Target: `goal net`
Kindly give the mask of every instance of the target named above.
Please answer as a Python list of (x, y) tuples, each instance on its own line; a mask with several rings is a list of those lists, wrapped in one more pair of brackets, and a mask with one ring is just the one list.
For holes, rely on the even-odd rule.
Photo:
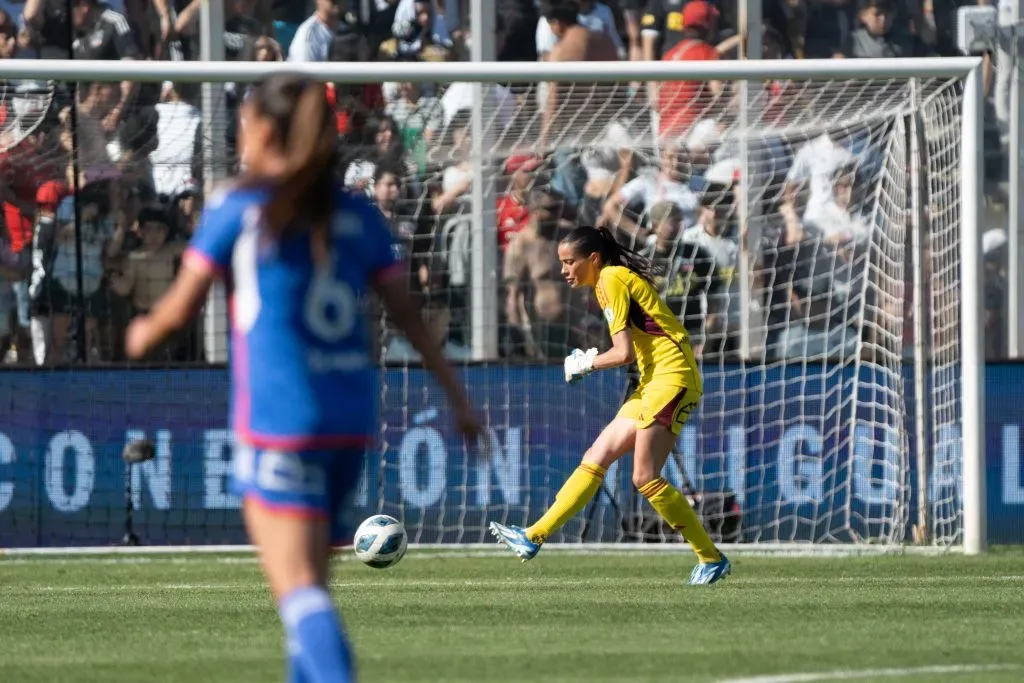
[[(968, 68), (810, 79), (772, 67), (745, 84), (727, 66), (647, 85), (639, 73), (601, 82), (588, 73), (528, 84), (508, 76), (489, 81), (424, 64), (383, 74), (392, 80), (352, 84), (359, 77), (332, 69), (344, 184), (373, 198), (390, 219), (429, 327), (460, 371), (489, 426), (490, 461), (467, 450), (452, 430), (444, 397), (386, 316), (371, 302), (367, 305), (382, 373), (380, 440), (369, 456), (355, 503), (358, 513), (384, 512), (400, 518), (418, 543), (483, 543), (488, 520), (524, 525), (538, 517), (633, 387), (629, 370), (597, 372), (571, 388), (562, 381), (562, 358), (575, 347), (610, 346), (602, 312), (592, 296), (564, 285), (554, 247), (575, 225), (605, 225), (621, 242), (653, 260), (656, 286), (687, 329), (700, 361), (705, 390), (662, 474), (689, 495), (715, 537), (726, 542), (903, 543), (915, 536), (943, 546), (962, 542), (961, 296), (963, 77)], [(69, 83), (50, 81), (32, 91), (49, 94), (29, 151), (8, 150), (9, 175), (32, 159), (59, 167), (66, 185), (79, 173), (77, 195), (38, 198), (55, 229), (31, 228), (37, 260), (28, 276), (29, 334), (0, 392), (11, 411), (0, 445), (0, 540), (3, 545), (88, 545), (118, 540), (130, 499), (133, 531), (152, 544), (244, 542), (236, 499), (227, 492), (231, 440), (227, 428), (226, 316), (222, 293), (212, 296), (203, 319), (160, 353), (159, 366), (126, 367), (118, 341), (132, 315), (147, 309), (166, 287), (209, 184), (236, 174), (234, 118), (251, 79), (240, 72), (201, 86), (181, 81), (164, 83), (160, 103), (141, 108), (113, 129), (105, 127), (103, 74), (79, 85), (75, 120), (63, 114), (77, 100)], [(594, 502), (552, 541), (679, 543), (635, 491), (628, 456), (611, 468)], [(118, 457), (126, 443), (143, 436), (155, 442), (155, 459), (128, 467)]]

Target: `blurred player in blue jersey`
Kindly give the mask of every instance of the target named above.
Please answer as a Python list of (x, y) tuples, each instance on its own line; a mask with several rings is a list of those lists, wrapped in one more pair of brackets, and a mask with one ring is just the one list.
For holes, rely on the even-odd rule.
[(429, 334), (406, 288), (405, 267), (395, 261), (390, 230), (383, 216), (365, 198), (348, 193), (332, 178), (336, 159), (336, 136), (323, 85), (283, 74), (261, 82), (240, 112), (239, 149), (246, 173), (237, 183), (211, 197), (174, 284), (149, 314), (135, 319), (127, 332), (126, 347), (132, 358), (141, 358), (182, 327), (201, 306), (214, 279), (223, 275), (231, 291), (232, 424), (236, 439), (233, 486), (244, 499), (244, 519), (278, 605), (286, 633), (291, 683), (339, 683), (353, 680), (353, 664), (347, 640), (327, 589), (329, 556), (358, 481), (367, 447), (376, 431), (377, 371), (372, 362), (360, 303), (371, 287), (448, 394), (460, 431), (475, 440), (481, 429), (459, 382)]

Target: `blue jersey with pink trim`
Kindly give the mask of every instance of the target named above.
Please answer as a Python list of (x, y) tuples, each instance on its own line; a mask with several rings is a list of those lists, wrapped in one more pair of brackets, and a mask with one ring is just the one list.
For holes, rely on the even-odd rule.
[(385, 218), (368, 200), (339, 188), (330, 225), (329, 259), (322, 268), (314, 262), (308, 231), (280, 238), (268, 234), (261, 217), (270, 192), (261, 188), (234, 188), (217, 192), (208, 204), (184, 261), (191, 268), (214, 269), (224, 274), (231, 297), (232, 424), (238, 441), (262, 448), (295, 449), (348, 446), (366, 443), (375, 430), (378, 374), (371, 357), (362, 307), (366, 292), (375, 279), (402, 272), (394, 254), (392, 235)]

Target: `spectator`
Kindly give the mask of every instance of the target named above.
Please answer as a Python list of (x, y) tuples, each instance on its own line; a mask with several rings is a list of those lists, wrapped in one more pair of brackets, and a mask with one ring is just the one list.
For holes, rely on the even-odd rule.
[(346, 0), (316, 0), (316, 10), (298, 28), (288, 50), (288, 62), (324, 62), (328, 61), (331, 44), (340, 27), (340, 21), (344, 5)]
[(855, 214), (856, 208), (853, 204), (853, 191), (856, 175), (856, 167), (851, 163), (838, 168), (834, 173), (830, 196), (824, 201), (809, 205), (804, 216), (804, 222), (809, 232), (816, 233), (825, 243), (835, 246), (866, 242), (870, 236), (870, 230), (865, 220)]
[(371, 6), (369, 19), (364, 29), (364, 34), (367, 40), (369, 52), (375, 58), (379, 53), (384, 42), (393, 39), (392, 28), (400, 0), (374, 0)]
[[(605, 126), (599, 114), (605, 105), (605, 95), (601, 91), (604, 85), (577, 86), (568, 83), (549, 83), (545, 100), (539, 103), (542, 113), (542, 131), (538, 146), (542, 148), (549, 144), (571, 144), (570, 139), (594, 140), (601, 132), (589, 130), (591, 126)], [(592, 32), (578, 23), (579, 5), (569, 0), (555, 0), (542, 13), (557, 41), (550, 51), (547, 61), (558, 62), (601, 61), (618, 61), (618, 52), (615, 45), (606, 34)]]
[(397, 98), (387, 104), (385, 112), (395, 120), (401, 130), (403, 144), (410, 149), (414, 147), (417, 140), (422, 139), (426, 144), (430, 143), (444, 122), (441, 104), (436, 97), (422, 95), (420, 83), (404, 82), (398, 85)]
[(201, 112), (194, 103), (197, 95), (196, 89), (186, 84), (165, 83), (162, 100), (157, 106), (157, 124), (156, 147), (149, 155), (151, 165), (155, 192), (168, 200), (186, 181), (200, 176), (202, 155)]
[[(351, 83), (327, 83), (328, 97), (335, 109), (338, 134), (351, 137), (359, 132), (372, 119), (379, 115), (385, 101), (382, 86), (376, 83), (355, 84)], [(352, 33), (336, 36), (332, 41), (329, 56), (331, 62), (360, 62), (369, 60), (366, 41), (362, 36)]]
[(615, 195), (632, 178), (634, 171), (633, 165), (634, 155), (630, 146), (609, 145), (588, 149), (581, 154), (580, 163), (586, 178), (583, 188), (583, 195), (578, 207), (579, 222), (583, 225), (601, 225), (605, 204), (609, 196)]
[(270, 8), (269, 13), (272, 24), (274, 38), (280, 46), (284, 54), (290, 54), (290, 47), (299, 28), (306, 19), (306, 14), (308, 3), (294, 0), (269, 0)]
[(238, 60), (251, 53), (255, 41), (263, 35), (263, 26), (255, 17), (255, 0), (227, 0), (224, 24), (224, 38), (225, 58), (230, 61)]
[(791, 253), (795, 262), (792, 268), (792, 283), (790, 287), (788, 324), (779, 332), (777, 353), (783, 357), (812, 359), (827, 358), (840, 359), (849, 357), (857, 351), (858, 337), (855, 308), (843, 294), (849, 287), (849, 262), (840, 268), (845, 272), (837, 272), (839, 253), (822, 245), (819, 238), (798, 231), (793, 237), (798, 246)]
[(470, 157), (470, 133), (468, 116), (460, 113), (452, 122), (449, 128), (452, 136), (451, 163), (443, 170), (441, 193), (433, 198), (432, 207), (435, 214), (442, 214), (457, 211), (461, 202), (468, 201), (473, 179), (473, 169)]
[[(31, 322), (33, 343), (37, 363), (64, 363), (71, 360), (68, 343), (73, 315), (84, 315), (86, 319), (85, 349), (93, 357), (98, 332), (97, 313), (101, 303), (99, 296), (104, 274), (104, 260), (116, 254), (119, 246), (114, 237), (113, 222), (110, 218), (110, 181), (88, 185), (81, 189), (79, 215), (76, 221), (73, 196), (63, 199), (54, 213), (50, 211), (51, 201), (50, 186), (46, 185), (40, 188), (39, 218), (33, 244), (33, 271), (30, 289), (34, 311)], [(78, 253), (81, 249), (81, 289), (79, 288)], [(78, 237), (79, 224), (82, 235)]]
[(630, 61), (640, 61), (645, 59), (643, 49), (641, 24), (646, 3), (645, 0), (620, 0), (618, 4), (621, 8), (624, 26), (628, 42), (628, 57)]
[(564, 356), (573, 346), (574, 338), (572, 332), (578, 317), (585, 309), (586, 300), (578, 290), (570, 290), (561, 274), (561, 264), (558, 259), (557, 245), (562, 235), (574, 225), (573, 216), (560, 195), (552, 192), (537, 190), (530, 193), (529, 204), (530, 214), (527, 226), (510, 245), (505, 254), (503, 271), (506, 284), (505, 314), (513, 334), (520, 338), (529, 356), (537, 358), (551, 358)]
[(798, 57), (824, 59), (841, 56), (842, 47), (849, 44), (851, 34), (855, 26), (854, 7), (853, 0), (797, 0), (795, 22), (798, 27), (796, 39)]
[(44, 59), (66, 59), (71, 57), (72, 33), (71, 17), (68, 0), (26, 0), (22, 16), (34, 45), (38, 47), (40, 57)]
[[(124, 15), (116, 12), (97, 0), (73, 0), (71, 17), (76, 37), (73, 47), (75, 60), (134, 60), (142, 57), (131, 27)], [(127, 118), (137, 87), (135, 81), (121, 81), (120, 97), (102, 122), (103, 129), (109, 134), (115, 130), (118, 123)]]
[(857, 17), (860, 26), (851, 33), (849, 45), (843, 51), (845, 56), (856, 58), (890, 58), (914, 56), (915, 52), (912, 36), (906, 27), (894, 26), (895, 9), (891, 0), (859, 0), (859, 9)]
[(71, 107), (66, 107), (61, 111), (59, 118), (62, 125), (61, 136), (61, 144), (69, 159), (77, 153), (79, 170), (88, 178), (95, 181), (114, 176), (115, 171), (108, 148), (111, 136), (104, 130), (103, 123), (119, 101), (120, 85), (116, 83), (104, 82), (95, 82), (85, 86), (76, 114), (75, 122), (78, 128), (77, 149), (73, 149), (73, 140)]
[(392, 32), (396, 39), (393, 56), (402, 59), (417, 59), (426, 46), (434, 46), (447, 50), (452, 47), (452, 38), (445, 15), (439, 12), (436, 0), (400, 0), (397, 8), (392, 27)]
[[(171, 214), (171, 230), (176, 239), (189, 240), (193, 235), (202, 212), (202, 201), (201, 188), (195, 179), (190, 178), (179, 186), (172, 195), (170, 204)], [(137, 213), (130, 218), (135, 221), (137, 217)]]
[[(487, 122), (488, 130), (499, 132), (512, 126), (517, 118), (518, 104), (515, 96), (510, 89), (499, 83), (483, 84), (483, 111), (487, 113)], [(474, 85), (468, 82), (453, 82), (447, 88), (441, 98), (441, 106), (445, 129), (451, 129), (454, 119), (467, 117), (471, 114), (474, 98)]]
[(390, 163), (400, 166), (404, 165), (404, 151), (399, 130), (393, 119), (386, 116), (368, 123), (365, 129), (366, 138), (352, 161), (347, 165), (344, 175), (344, 181), (346, 186), (356, 191), (366, 192), (369, 196), (373, 196), (373, 181), (376, 167), (382, 163)]
[(809, 184), (809, 198), (807, 204), (807, 211), (817, 211), (819, 205), (824, 204), (832, 197), (835, 171), (854, 162), (856, 157), (844, 145), (844, 134), (840, 131), (829, 131), (802, 145), (797, 152), (785, 180), (784, 192), (792, 192), (797, 184), (805, 182)]
[(16, 58), (18, 51), (18, 36), (19, 30), (15, 18), (5, 11), (0, 8), (0, 59), (11, 59)]
[(769, 358), (785, 358), (786, 347), (778, 343), (783, 331), (790, 323), (791, 317), (799, 319), (799, 315), (793, 316), (794, 307), (799, 307), (801, 300), (796, 294), (793, 287), (799, 272), (801, 279), (806, 279), (806, 273), (812, 271), (819, 245), (804, 229), (803, 218), (809, 195), (809, 189), (806, 181), (795, 185), (790, 192), (784, 195), (778, 205), (778, 210), (771, 212), (780, 222), (777, 238), (765, 252), (763, 264), (764, 287), (768, 292), (768, 303), (766, 349)]
[(650, 215), (652, 234), (642, 252), (651, 261), (655, 275), (654, 283), (662, 297), (676, 316), (680, 319), (694, 340), (703, 339), (705, 316), (709, 301), (716, 302), (725, 291), (728, 283), (720, 274), (715, 258), (703, 247), (694, 241), (684, 242), (681, 238), (684, 215), (679, 206), (671, 202), (660, 202), (651, 209)]
[[(252, 60), (253, 43), (264, 33), (264, 27), (260, 20), (256, 18), (256, 0), (222, 0), (225, 4), (223, 41), (226, 61)], [(198, 60), (200, 54), (199, 33), (199, 19), (202, 6), (207, 0), (190, 0), (177, 15), (174, 25), (178, 39), (170, 43), (172, 59)], [(299, 8), (300, 16), (304, 17), (302, 3), (294, 3)], [(165, 58), (162, 54), (156, 58)]]
[[(154, 167), (151, 156), (159, 147), (159, 114), (154, 110), (142, 110), (119, 126), (117, 137), (108, 146), (111, 157), (115, 162), (122, 182), (129, 186), (139, 183), (155, 190)], [(173, 121), (167, 124), (169, 129), (176, 124)]]
[(163, 210), (151, 208), (142, 210), (138, 217), (137, 224), (141, 239), (141, 249), (127, 253), (122, 269), (111, 274), (111, 288), (117, 295), (130, 298), (134, 315), (146, 314), (170, 286), (174, 278), (178, 263), (185, 246), (183, 242), (169, 242), (170, 232)]
[[(685, 31), (692, 26), (691, 20), (694, 16), (687, 16), (687, 7), (695, 2), (706, 4), (703, 0), (646, 0), (646, 7), (641, 19), (642, 59), (649, 61), (664, 59), (666, 54), (683, 42), (690, 39)], [(732, 2), (717, 3), (726, 7), (735, 6)], [(712, 6), (717, 21), (719, 11)], [(707, 12), (703, 8), (699, 12)]]
[(537, 57), (535, 38), (538, 15), (536, 0), (494, 0), (498, 22), (498, 32), (505, 35), (505, 40), (500, 40), (496, 49), (497, 61), (535, 61)]
[(23, 361), (25, 357), (19, 353), (17, 340), (20, 332), (21, 324), (17, 310), (17, 299), (14, 288), (25, 280), (30, 271), (29, 264), (22, 258), (22, 254), (13, 252), (9, 240), (5, 238), (0, 238), (0, 350), (3, 350), (3, 356), (6, 361), (10, 356), (10, 350), (14, 350), (15, 359)]
[(697, 198), (686, 183), (686, 178), (681, 174), (679, 147), (665, 143), (661, 148), (660, 169), (641, 172), (607, 200), (603, 215), (605, 224), (616, 226), (632, 244), (642, 244), (648, 233), (641, 218), (657, 203), (668, 200), (678, 206), (688, 221), (692, 221), (697, 205)]
[(706, 297), (705, 326), (706, 339), (702, 350), (704, 354), (725, 352), (727, 349), (730, 309), (738, 299), (738, 282), (733, 277), (739, 261), (739, 246), (737, 240), (730, 234), (735, 212), (735, 199), (733, 188), (728, 184), (710, 183), (700, 198), (700, 209), (696, 225), (684, 230), (682, 237), (683, 242), (700, 248), (712, 257), (717, 275), (721, 280), (722, 286)]
[(284, 54), (282, 46), (274, 39), (266, 36), (261, 36), (253, 42), (253, 57), (252, 61), (263, 62), (277, 62), (284, 61)]
[(399, 259), (410, 263), (417, 231), (416, 221), (398, 212), (400, 200), (403, 194), (403, 186), (404, 168), (399, 164), (389, 160), (376, 165), (373, 181), (373, 196), (376, 204), (391, 226), (396, 238), (396, 247)]
[[(652, 84), (649, 91), (656, 96), (651, 100), (656, 102), (660, 119), (659, 128), (659, 138), (664, 141), (675, 140), (687, 135), (694, 123), (705, 115), (724, 91), (724, 82), (717, 80), (704, 81), (686, 81), (674, 83)], [(714, 45), (717, 37), (718, 11), (710, 4), (702, 0), (693, 0), (685, 5), (682, 12), (683, 27), (680, 41), (673, 47), (663, 53), (662, 61), (716, 61), (720, 56)]]
[(1007, 306), (1007, 248), (1008, 238), (1005, 230), (1000, 228), (986, 230), (982, 239), (982, 249), (985, 269), (984, 274), (984, 300), (986, 335), (986, 358), (1006, 358), (1005, 338), (1002, 332), (1006, 325), (1004, 314)]
[(540, 167), (542, 160), (536, 156), (525, 154), (516, 154), (508, 158), (504, 165), (505, 174), (509, 177), (509, 188), (497, 201), (497, 223), (499, 247), (504, 253), (516, 235), (526, 227), (529, 217), (529, 211), (527, 205), (527, 194), (534, 180), (532, 173)]
[[(603, 34), (611, 40), (621, 59), (627, 56), (618, 31), (616, 21), (609, 6), (596, 0), (580, 0), (577, 20), (579, 25), (593, 32)], [(537, 22), (535, 38), (538, 60), (545, 61), (558, 40), (553, 32), (547, 19), (542, 15)]]

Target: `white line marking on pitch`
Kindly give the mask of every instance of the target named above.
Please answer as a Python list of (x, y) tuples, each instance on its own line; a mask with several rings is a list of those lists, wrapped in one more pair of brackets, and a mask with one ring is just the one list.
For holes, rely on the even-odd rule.
[(890, 668), (855, 670), (842, 670), (813, 673), (797, 673), (736, 678), (722, 679), (717, 683), (812, 683), (817, 681), (852, 680), (871, 678), (891, 678), (924, 675), (959, 674), (1004, 671), (1018, 669), (1017, 665), (947, 665), (945, 666), (933, 666), (902, 668)]
[[(586, 585), (595, 586), (648, 586), (652, 587), (676, 585), (680, 581), (654, 578), (640, 579), (633, 577), (595, 577), (584, 579), (564, 577), (533, 577), (528, 575), (520, 577), (468, 579), (407, 579), (398, 574), (383, 576), (375, 572), (363, 574), (365, 580), (352, 581), (353, 575), (348, 574), (331, 582), (330, 587), (336, 589), (357, 588), (375, 585), (385, 585), (393, 589), (444, 588), (491, 588), (495, 587), (544, 588), (557, 588)], [(171, 583), (56, 585), (24, 585), (0, 587), (0, 594), (63, 593), (85, 592), (97, 594), (188, 590), (207, 591), (252, 590), (262, 589), (261, 581), (229, 583)], [(748, 586), (764, 586), (798, 584), (867, 583), (877, 584), (884, 581), (872, 578), (837, 577), (833, 579), (754, 577), (743, 577), (737, 581)], [(965, 577), (924, 577), (899, 580), (902, 586), (936, 583), (926, 579), (940, 579), (944, 582), (960, 580), (978, 582), (1024, 582), (1024, 576)]]

